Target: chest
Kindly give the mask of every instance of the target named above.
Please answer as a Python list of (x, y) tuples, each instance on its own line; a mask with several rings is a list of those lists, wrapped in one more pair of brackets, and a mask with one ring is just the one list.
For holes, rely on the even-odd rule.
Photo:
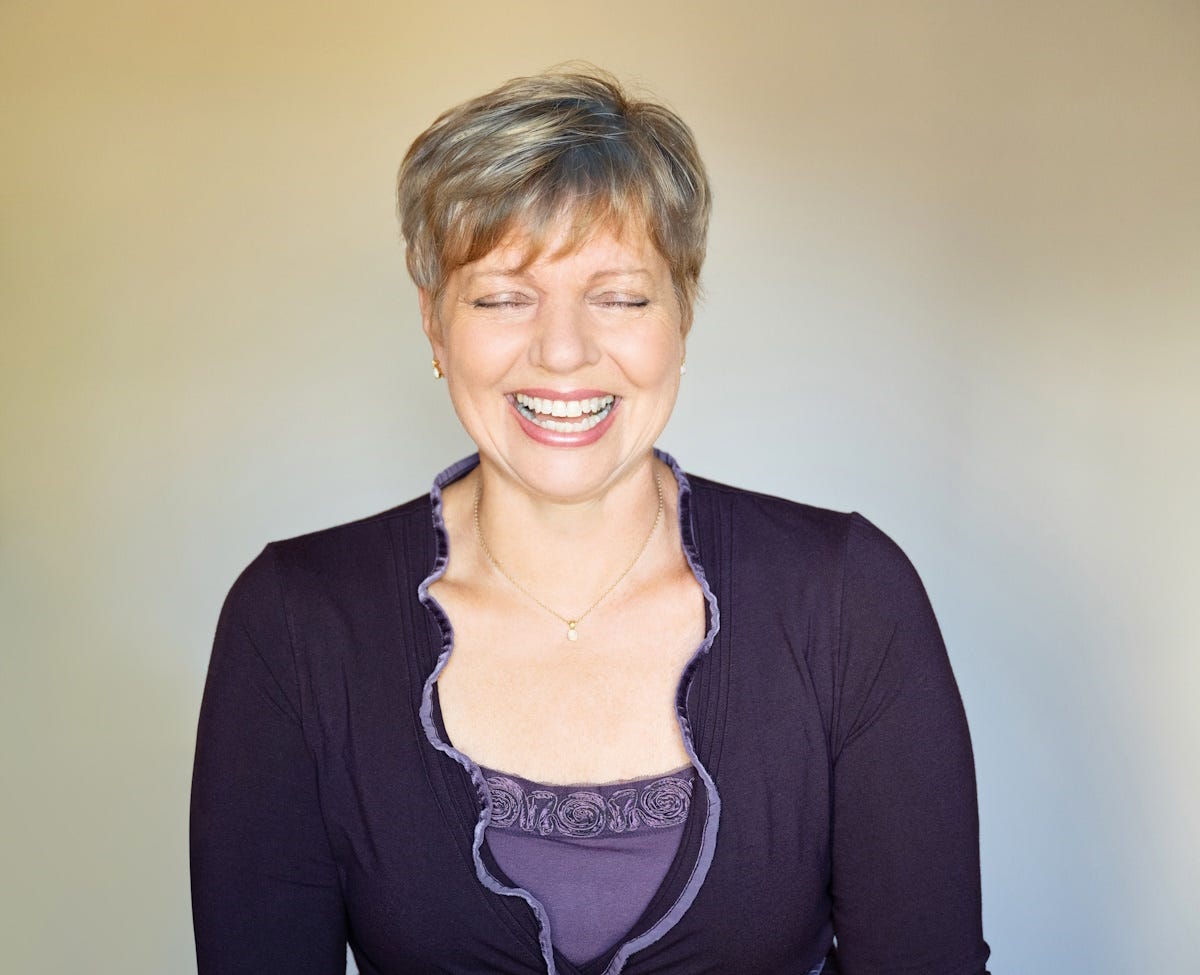
[[(663, 937), (630, 958), (623, 971), (713, 975), (730, 971), (807, 973), (828, 948), (828, 772), (812, 708), (803, 703), (803, 687), (782, 668), (771, 674), (745, 667), (753, 681), (735, 678), (729, 657), (747, 649), (720, 640), (693, 674), (685, 710), (701, 762), (713, 772), (717, 789), (695, 793), (684, 845), (648, 913), (648, 922), (667, 915), (704, 857), (715, 855), (693, 905)], [(385, 975), (419, 970), (488, 971), (525, 975), (548, 971), (539, 949), (540, 924), (527, 902), (479, 879), (489, 848), (473, 846), (481, 800), (461, 763), (428, 747), (424, 737), (400, 734), (415, 724), (381, 708), (362, 708), (348, 718), (351, 730), (322, 774), (327, 816), (343, 876), (360, 969)], [(787, 710), (763, 708), (770, 687), (791, 700)], [(378, 737), (386, 740), (384, 763), (366, 751)], [(599, 975), (599, 970), (582, 972), (559, 961), (558, 975)], [(737, 905), (739, 921), (729, 923), (731, 905)], [(435, 701), (431, 717), (436, 727), (441, 715)], [(719, 794), (720, 813), (711, 804)], [(781, 647), (771, 657), (784, 659)]]
[(630, 594), (617, 613), (600, 614), (579, 623), (577, 641), (568, 641), (562, 623), (540, 609), (481, 600), (451, 586), (435, 593), (453, 622), (455, 637), (452, 653), (436, 684), (441, 712), (451, 743), (479, 763), (542, 781), (605, 782), (670, 771), (688, 763), (674, 707), (681, 672), (704, 637), (706, 623), (703, 596), (690, 575)]

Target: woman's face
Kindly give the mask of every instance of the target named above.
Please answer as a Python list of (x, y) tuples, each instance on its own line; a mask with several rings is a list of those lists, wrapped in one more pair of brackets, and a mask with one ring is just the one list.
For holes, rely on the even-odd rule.
[(454, 409), (480, 452), (483, 463), (532, 494), (561, 501), (582, 500), (596, 496), (644, 463), (671, 414), (677, 395), (684, 349), (682, 313), (666, 262), (643, 233), (599, 231), (571, 253), (556, 254), (569, 226), (559, 225), (540, 257), (520, 270), (527, 244), (521, 235), (510, 238), (480, 260), (452, 273), (437, 309), (423, 291), (421, 303), (424, 326), (447, 379)]

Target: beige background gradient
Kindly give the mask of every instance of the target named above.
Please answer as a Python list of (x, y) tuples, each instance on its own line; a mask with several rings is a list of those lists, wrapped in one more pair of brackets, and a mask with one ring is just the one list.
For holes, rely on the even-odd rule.
[(576, 57), (596, 62), (661, 94), (696, 128), (717, 192), (706, 292), (691, 342), (684, 396), (662, 443), (694, 472), (840, 509), (858, 508), (896, 537), (919, 566), (940, 616), (972, 724), (980, 783), (985, 919), (995, 973), (1185, 972), (1200, 954), (1200, 653), (1200, 436), (1200, 5), (1192, 0), (984, 2), (486, 3), (3, 0), (0, 4), (0, 296), (0, 747), (2, 751), (0, 965), (10, 973), (193, 973), (185, 841), (190, 765), (209, 644), (224, 591), (265, 542), (375, 512), (426, 490), (433, 473), (469, 449), (429, 368), (393, 214), (393, 174), (408, 143), (443, 108), (512, 77)]

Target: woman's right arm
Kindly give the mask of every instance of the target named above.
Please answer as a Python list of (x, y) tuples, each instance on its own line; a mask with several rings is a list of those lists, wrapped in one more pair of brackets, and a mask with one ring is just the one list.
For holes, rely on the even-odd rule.
[(336, 865), (331, 854), (318, 797), (316, 766), (303, 733), (296, 667), (274, 552), (270, 545), (245, 570), (231, 589), (220, 615), (200, 715), (191, 795), (191, 875), (193, 914), (199, 975), (286, 972), (290, 975), (345, 975), (346, 922)]

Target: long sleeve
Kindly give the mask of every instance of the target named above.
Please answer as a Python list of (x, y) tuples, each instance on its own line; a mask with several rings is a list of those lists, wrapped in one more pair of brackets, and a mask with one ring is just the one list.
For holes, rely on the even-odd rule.
[(191, 797), (191, 871), (193, 915), (199, 975), (285, 972), (289, 975), (344, 975), (346, 925), (337, 870), (330, 851), (318, 797), (316, 767), (303, 733), (297, 673), (274, 553), (269, 545), (235, 582), (220, 615), (200, 714)]
[(977, 803), (973, 760), (965, 714), (936, 621), (918, 576), (900, 549), (864, 518), (853, 515), (846, 544), (836, 681), (838, 698), (831, 745), (834, 758), (832, 888), (838, 965), (842, 975), (983, 975), (989, 951), (982, 936)]

